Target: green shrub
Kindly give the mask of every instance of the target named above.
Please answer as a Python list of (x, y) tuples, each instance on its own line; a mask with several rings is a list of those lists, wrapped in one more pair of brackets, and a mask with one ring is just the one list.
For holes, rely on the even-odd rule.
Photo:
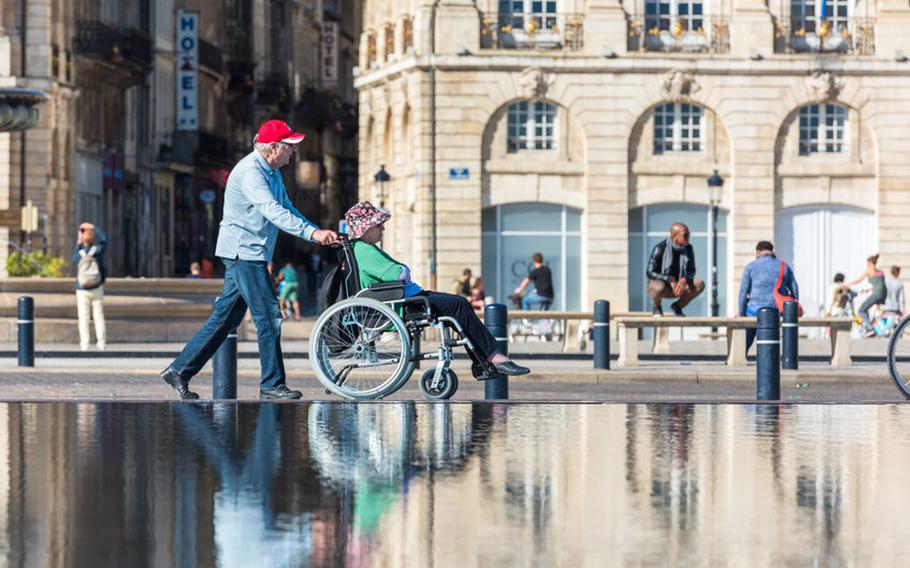
[(65, 262), (63, 258), (44, 254), (37, 251), (26, 253), (15, 251), (9, 254), (6, 267), (8, 275), (12, 277), (28, 277), (32, 276), (47, 277), (63, 277), (63, 267)]

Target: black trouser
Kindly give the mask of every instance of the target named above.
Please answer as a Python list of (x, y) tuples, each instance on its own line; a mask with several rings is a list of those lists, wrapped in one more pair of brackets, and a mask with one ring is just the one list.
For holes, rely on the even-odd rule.
[(472, 342), (479, 357), (485, 359), (498, 350), (497, 343), (494, 337), (477, 316), (466, 298), (442, 292), (426, 292), (425, 295), (438, 316), (449, 316), (456, 320), (462, 327), (468, 339)]

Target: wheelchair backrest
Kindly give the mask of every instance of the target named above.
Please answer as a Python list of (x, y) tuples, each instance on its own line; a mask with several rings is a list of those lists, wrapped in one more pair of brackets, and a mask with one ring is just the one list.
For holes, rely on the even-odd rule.
[(342, 273), (342, 294), (343, 298), (349, 298), (354, 296), (361, 290), (361, 286), (359, 278), (359, 270), (353, 248), (353, 244), (347, 239), (342, 239), (340, 247), (336, 251), (339, 266)]

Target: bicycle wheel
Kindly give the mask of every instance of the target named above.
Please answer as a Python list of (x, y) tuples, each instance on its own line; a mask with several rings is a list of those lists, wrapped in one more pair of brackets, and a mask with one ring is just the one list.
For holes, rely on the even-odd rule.
[(309, 349), (310, 361), (317, 377), (328, 390), (340, 396), (354, 400), (370, 400), (388, 396), (396, 391), (407, 379), (413, 371), (414, 363), (410, 361), (410, 345), (405, 325), (392, 308), (375, 300), (360, 298), (351, 298), (333, 305), (319, 317), (312, 332)]
[(893, 330), (889, 341), (888, 354), (888, 362), (891, 375), (893, 379), (905, 397), (910, 398), (910, 316), (902, 320)]

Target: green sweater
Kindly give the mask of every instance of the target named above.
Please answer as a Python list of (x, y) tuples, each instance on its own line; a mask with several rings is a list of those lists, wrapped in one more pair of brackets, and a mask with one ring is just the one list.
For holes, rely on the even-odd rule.
[[(386, 253), (378, 247), (356, 239), (352, 244), (359, 271), (359, 276), (361, 287), (366, 288), (373, 284), (384, 282), (392, 282), (400, 280), (406, 266), (396, 261)], [(419, 293), (423, 290), (412, 281), (407, 281), (405, 289), (405, 296), (410, 297)]]

